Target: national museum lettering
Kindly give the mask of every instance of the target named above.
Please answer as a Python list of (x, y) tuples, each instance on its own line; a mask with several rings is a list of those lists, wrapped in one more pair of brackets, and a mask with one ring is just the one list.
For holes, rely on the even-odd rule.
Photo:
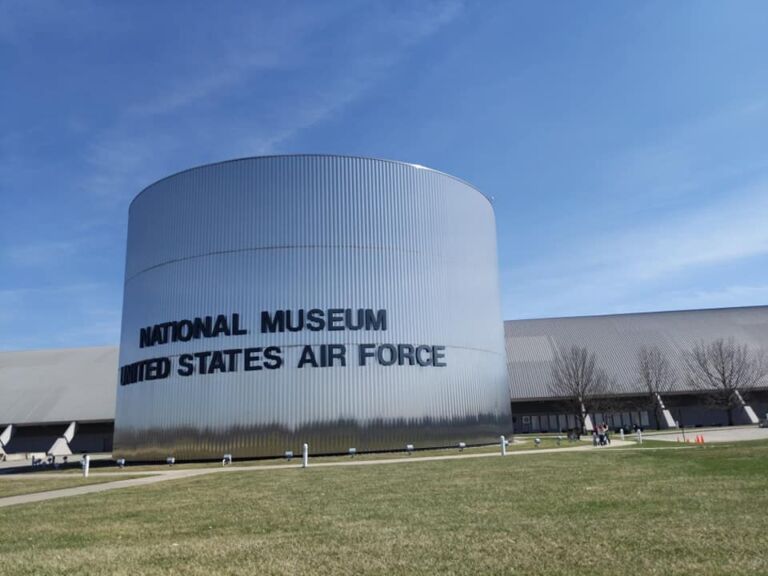
[[(289, 365), (298, 369), (378, 365), (385, 366), (445, 367), (445, 345), (399, 343), (364, 343), (355, 345), (330, 343), (281, 347), (274, 345), (257, 347), (227, 348), (151, 358), (125, 365), (120, 367), (120, 385), (127, 385), (139, 382), (165, 379), (175, 374), (181, 377), (237, 372), (245, 372), (280, 369)], [(330, 308), (326, 309), (310, 309), (261, 311), (259, 331), (263, 334), (309, 331), (314, 332), (359, 331), (386, 332), (388, 328), (387, 310)], [(234, 313), (165, 322), (141, 328), (139, 332), (139, 347), (146, 348), (165, 345), (170, 343), (248, 335), (251, 331), (242, 324), (240, 314)], [(295, 356), (288, 365), (287, 353), (289, 350)]]

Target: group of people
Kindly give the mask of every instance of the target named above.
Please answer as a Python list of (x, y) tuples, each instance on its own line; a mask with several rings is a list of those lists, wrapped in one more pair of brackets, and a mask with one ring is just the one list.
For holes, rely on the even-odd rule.
[(602, 423), (593, 429), (592, 436), (593, 446), (603, 446), (610, 445), (610, 438), (609, 434), (608, 427), (605, 423)]

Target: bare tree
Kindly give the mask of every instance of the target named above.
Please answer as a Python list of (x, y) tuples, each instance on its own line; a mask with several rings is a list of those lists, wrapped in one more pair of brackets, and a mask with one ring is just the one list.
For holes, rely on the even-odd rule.
[(746, 345), (739, 345), (731, 338), (727, 340), (720, 338), (708, 344), (699, 341), (686, 356), (687, 371), (686, 380), (690, 386), (706, 391), (712, 404), (726, 411), (729, 425), (733, 424), (733, 409), (743, 404), (743, 395), (752, 389), (763, 385), (768, 372), (768, 366), (762, 353), (752, 353)]
[(647, 406), (653, 407), (656, 418), (657, 425), (664, 421), (664, 417), (661, 406), (661, 395), (665, 394), (673, 388), (677, 380), (677, 374), (670, 364), (667, 357), (656, 345), (649, 348), (644, 346), (638, 351), (637, 360), (637, 367), (640, 383), (645, 389), (647, 393)]
[(570, 413), (574, 415), (579, 423), (582, 434), (585, 430), (585, 422), (586, 416), (592, 409), (598, 399), (607, 394), (611, 386), (611, 381), (605, 371), (597, 366), (595, 352), (590, 353), (586, 348), (574, 345), (569, 348), (561, 347), (556, 351), (552, 368), (552, 378), (549, 386), (552, 393), (562, 399)]

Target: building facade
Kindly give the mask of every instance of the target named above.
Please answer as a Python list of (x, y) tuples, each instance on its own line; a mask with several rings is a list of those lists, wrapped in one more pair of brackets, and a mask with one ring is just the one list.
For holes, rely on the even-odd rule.
[[(741, 404), (727, 411), (712, 405), (708, 392), (689, 383), (685, 358), (695, 345), (726, 338), (756, 354), (768, 354), (768, 306), (511, 321), (501, 321), (494, 212), (488, 198), (462, 180), (416, 165), (364, 158), (308, 155), (252, 158), (198, 167), (161, 180), (141, 192), (130, 206), (121, 347), (0, 352), (0, 458), (7, 454), (105, 452), (135, 460), (278, 456), (307, 442), (314, 454), (449, 446), (495, 442), (501, 434), (559, 432), (577, 427), (577, 418), (551, 380), (556, 351), (573, 346), (585, 347), (611, 379), (612, 387), (587, 412), (591, 424), (604, 423), (613, 428), (695, 426), (753, 423), (768, 413), (768, 380), (740, 393)], [(657, 347), (669, 361), (675, 375), (674, 385), (652, 399), (638, 377), (638, 352), (644, 347)]]
[(500, 305), (494, 213), (489, 200), (474, 188), (454, 177), (415, 165), (371, 159), (330, 156), (285, 156), (246, 159), (195, 168), (154, 183), (137, 196), (130, 208), (119, 375), (115, 421), (114, 454), (134, 459), (199, 458), (274, 456), (310, 443), (313, 454), (395, 449), (408, 445), (431, 447), (491, 442), (511, 430), (508, 381)]
[[(594, 354), (599, 367), (605, 371), (611, 381), (611, 387), (589, 415), (593, 424), (604, 423), (614, 429), (621, 427), (667, 428), (679, 425), (687, 427), (754, 423), (755, 418), (765, 418), (768, 411), (768, 378), (749, 390), (742, 390), (744, 405), (734, 405), (730, 411), (713, 405), (711, 391), (692, 385), (687, 376), (686, 357), (697, 344), (708, 344), (720, 339), (733, 342), (737, 346), (745, 346), (754, 357), (768, 353), (768, 306), (749, 307), (505, 321), (505, 336), (515, 428), (519, 432), (556, 432), (576, 427), (577, 416), (566, 410), (552, 379), (552, 366), (557, 350), (574, 346), (582, 347)], [(638, 355), (643, 348), (656, 347), (667, 360), (673, 376), (671, 384), (658, 398), (652, 398), (639, 376)]]
[[(544, 433), (563, 432), (577, 426), (576, 415), (569, 411), (550, 381), (555, 350), (564, 346), (582, 346), (595, 353), (598, 363), (615, 381), (615, 386), (601, 404), (603, 408), (589, 413), (592, 423), (605, 423), (614, 429), (621, 427), (668, 428), (668, 423), (658, 418), (657, 406), (650, 402), (637, 376), (637, 353), (644, 346), (657, 346), (664, 352), (677, 375), (675, 385), (660, 398), (671, 418), (685, 427), (726, 426), (729, 419), (725, 411), (710, 404), (705, 390), (690, 386), (685, 376), (685, 354), (698, 342), (708, 343), (720, 338), (731, 339), (756, 354), (768, 350), (768, 306), (511, 321), (504, 322), (510, 387), (505, 401), (511, 401), (515, 433)], [(111, 452), (115, 412), (116, 383), (120, 375), (117, 347), (62, 350), (0, 352), (0, 454), (102, 452)], [(759, 419), (768, 416), (768, 383), (764, 380), (761, 385), (743, 394), (745, 403)], [(735, 408), (731, 415), (735, 424), (751, 423), (747, 410)]]
[(45, 454), (52, 453), (63, 456), (74, 453), (91, 452), (111, 452), (112, 446), (116, 391), (116, 372), (118, 361), (118, 347), (88, 348), (0, 352), (0, 457), (10, 454)]

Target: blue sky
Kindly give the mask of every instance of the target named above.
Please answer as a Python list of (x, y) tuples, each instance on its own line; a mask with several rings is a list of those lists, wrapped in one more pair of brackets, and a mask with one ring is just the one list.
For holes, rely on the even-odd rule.
[(128, 203), (137, 192), (158, 178), (201, 163), (257, 154), (317, 152), (376, 156), (419, 163), (463, 177), (495, 199), (504, 315), (506, 319), (762, 304), (768, 301), (768, 2), (313, 2), (300, 3), (0, 2), (0, 349), (109, 345), (118, 343)]

